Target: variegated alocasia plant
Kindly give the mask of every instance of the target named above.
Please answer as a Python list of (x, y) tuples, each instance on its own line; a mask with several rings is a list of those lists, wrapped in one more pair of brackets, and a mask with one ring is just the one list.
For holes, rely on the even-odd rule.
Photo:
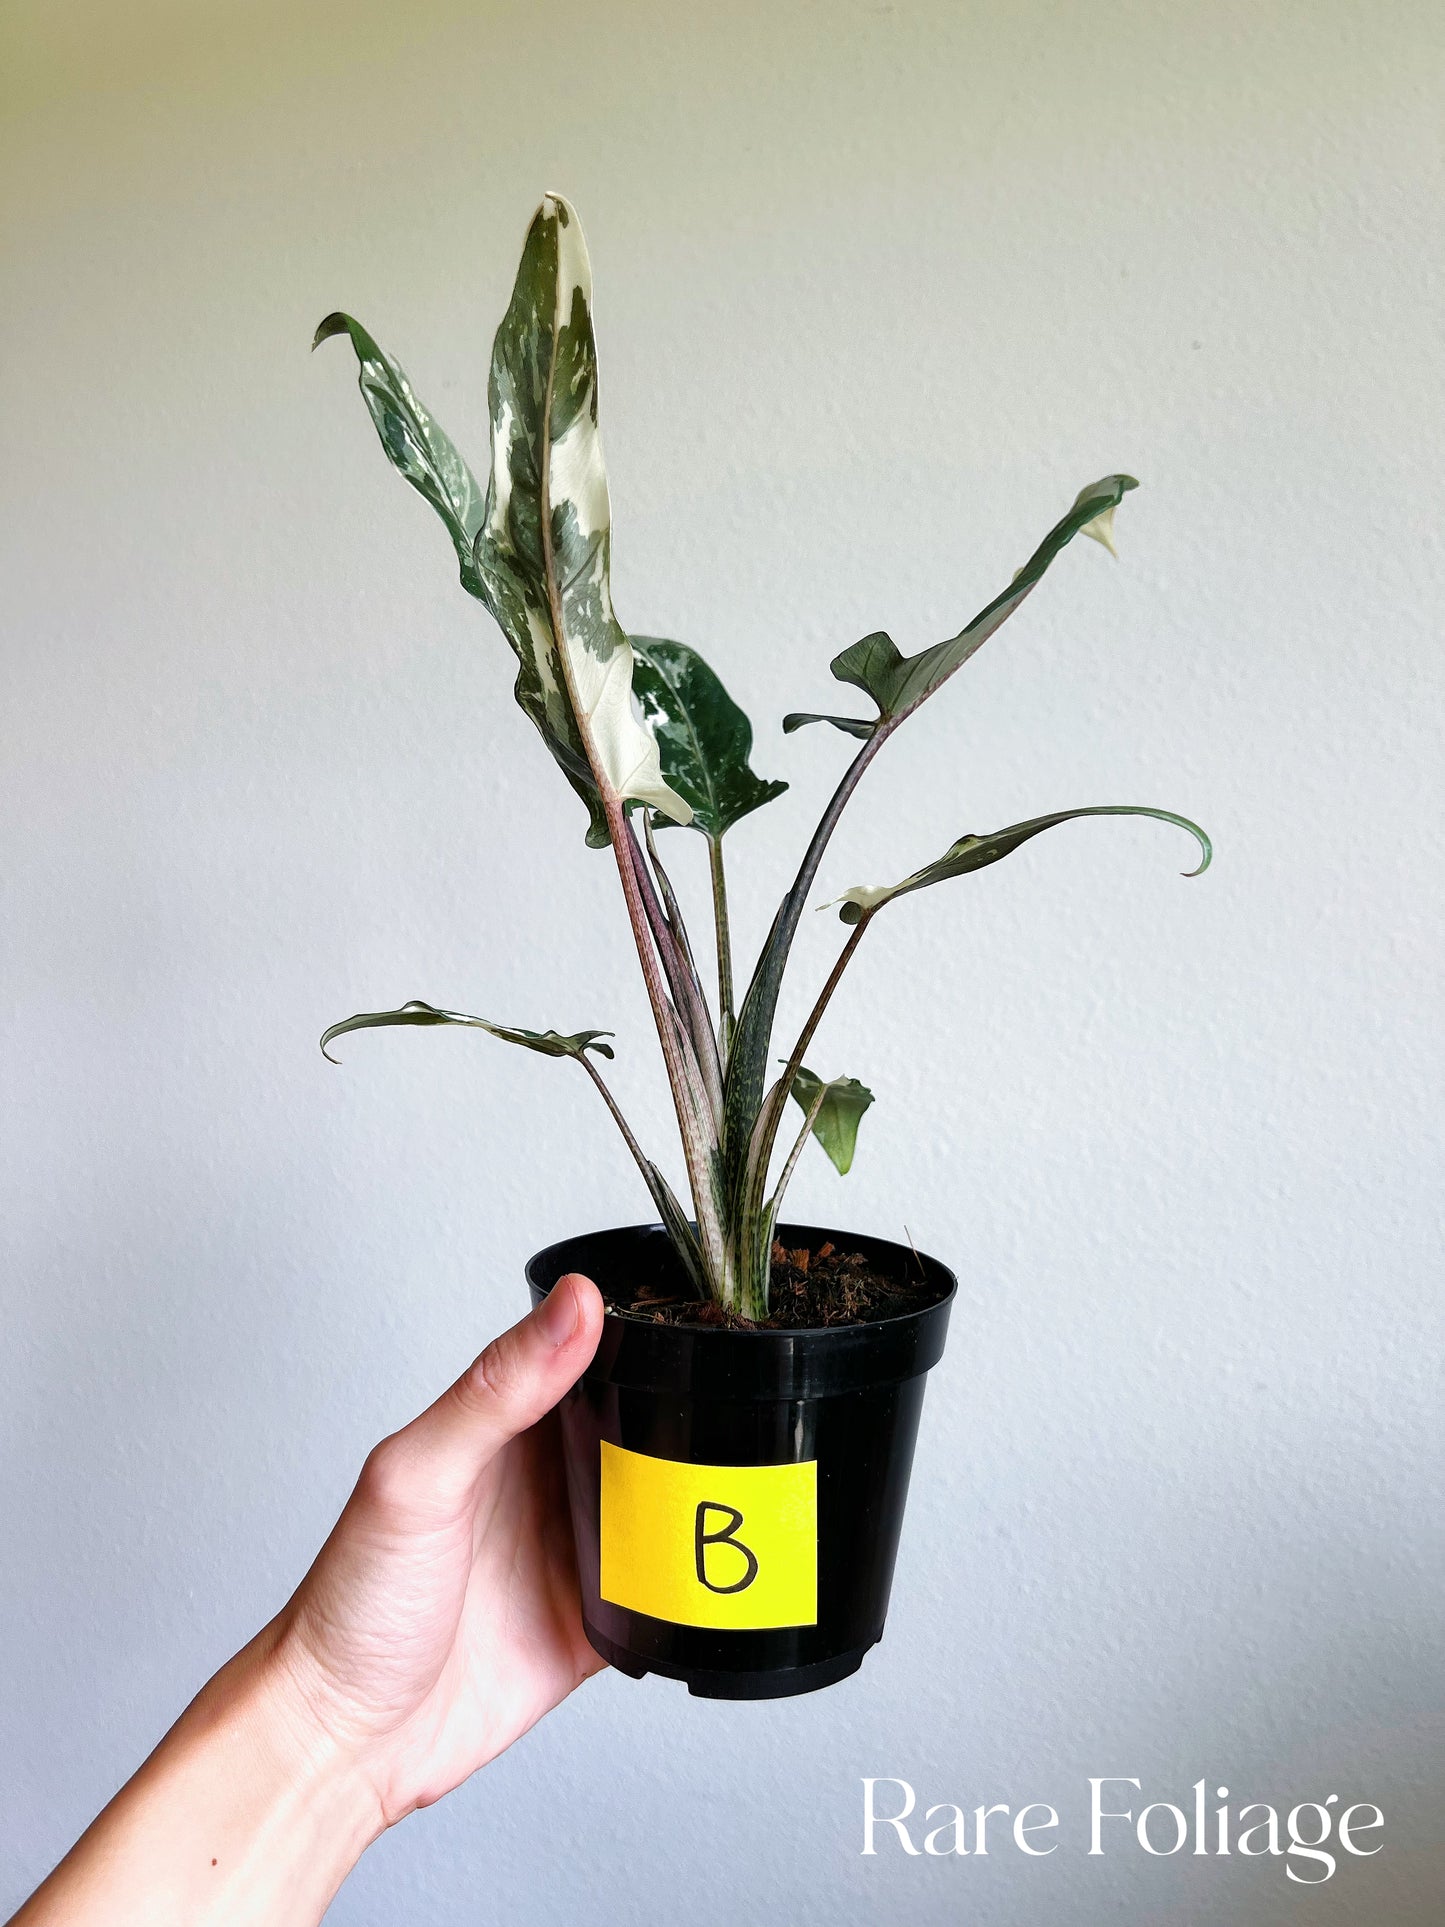
[[(723, 852), (726, 831), (787, 788), (751, 770), (752, 727), (707, 664), (685, 643), (626, 633), (610, 601), (610, 500), (598, 435), (596, 355), (589, 260), (575, 211), (560, 196), (546, 196), (530, 226), (509, 306), (495, 337), (490, 371), (491, 466), (485, 490), (421, 403), (401, 368), (353, 317), (335, 312), (320, 324), (314, 342), (346, 334), (359, 360), (361, 390), (390, 461), (441, 516), (455, 548), (462, 586), (492, 614), (518, 659), (515, 695), (588, 812), (587, 843), (612, 848), (672, 1090), (693, 1206), (690, 1214), (634, 1136), (593, 1060), (613, 1055), (601, 1031), (536, 1033), (416, 1002), (333, 1024), (321, 1046), (352, 1030), (385, 1025), (464, 1025), (583, 1066), (615, 1118), (695, 1288), (746, 1320), (766, 1317), (773, 1229), (784, 1190), (810, 1133), (845, 1173), (872, 1093), (852, 1076), (823, 1081), (803, 1061), (850, 957), (879, 913), (895, 898), (996, 862), (1045, 830), (1077, 817), (1106, 814), (1154, 816), (1191, 832), (1208, 867), (1211, 845), (1199, 826), (1167, 810), (1114, 804), (1051, 813), (987, 835), (963, 835), (940, 857), (889, 888), (854, 888), (838, 901), (850, 933), (781, 1071), (770, 1079), (773, 1031), (784, 966), (822, 858), (847, 802), (882, 745), (1014, 612), (1077, 533), (1112, 547), (1113, 513), (1135, 480), (1119, 473), (1085, 488), (1008, 586), (955, 636), (908, 658), (880, 631), (840, 653), (831, 672), (869, 697), (875, 716), (788, 714), (784, 731), (824, 721), (859, 743), (773, 921), (740, 1003), (736, 1003)], [(658, 856), (656, 832), (670, 823), (690, 826), (708, 841), (718, 983), (711, 1005), (672, 883)], [(774, 1178), (775, 1152), (790, 1098), (803, 1109), (803, 1124)]]

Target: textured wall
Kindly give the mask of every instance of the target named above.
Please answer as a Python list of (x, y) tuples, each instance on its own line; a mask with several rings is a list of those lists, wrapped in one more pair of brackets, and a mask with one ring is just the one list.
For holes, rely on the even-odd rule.
[[(376, 1847), (332, 1912), (341, 1924), (623, 1922), (1276, 1923), (1302, 1904), (1279, 1862), (1083, 1856), (1087, 1774), (1127, 1774), (1176, 1801), (1201, 1775), (1280, 1806), (1332, 1792), (1385, 1806), (1387, 1848), (1307, 1898), (1314, 1922), (1436, 1920), (1439, 1443), (1433, 1366), (1439, 1087), (1441, 18), (1429, 0), (671, 6), (16, 4), (3, 12), (3, 955), (3, 1645), (0, 1907), (41, 1874), (212, 1668), (286, 1596), (374, 1438), (417, 1408), (521, 1305), (525, 1254), (564, 1231), (645, 1215), (641, 1188), (580, 1077), (467, 1034), (357, 1038), (337, 1072), (314, 1049), (327, 1020), (416, 994), (529, 1024), (617, 1028), (620, 1089), (653, 1144), (670, 1124), (610, 863), (582, 847), (580, 811), (511, 702), (505, 645), (456, 586), (444, 535), (383, 464), (341, 346), (307, 359), (314, 321), (340, 303), (370, 323), (474, 456), (484, 448), (484, 360), (528, 215), (548, 185), (579, 203), (594, 252), (620, 615), (703, 646), (758, 722), (757, 766), (794, 789), (733, 839), (740, 924), (753, 942), (847, 750), (824, 733), (781, 738), (783, 709), (829, 705), (828, 655), (880, 624), (911, 650), (950, 632), (1000, 585), (1084, 480), (1123, 466), (1144, 480), (1118, 517), (1123, 563), (1079, 543), (1016, 620), (878, 763), (819, 890), (899, 875), (960, 833), (1077, 802), (1156, 801), (1200, 817), (1217, 838), (1216, 869), (1184, 884), (1185, 841), (1154, 823), (1078, 824), (976, 879), (901, 904), (869, 940), (815, 1054), (878, 1092), (851, 1178), (805, 1158), (794, 1211), (918, 1240), (962, 1274), (950, 1353), (932, 1382), (888, 1638), (853, 1682), (796, 1704), (731, 1708), (604, 1676), (498, 1765)], [(859, 1858), (860, 1775), (907, 1775), (929, 1800), (1054, 1802), (1065, 1844), (1050, 1860)], [(805, 980), (836, 941), (821, 917), (804, 931)]]

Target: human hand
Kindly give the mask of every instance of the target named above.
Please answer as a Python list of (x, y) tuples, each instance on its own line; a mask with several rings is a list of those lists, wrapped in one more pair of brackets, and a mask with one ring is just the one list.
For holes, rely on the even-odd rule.
[(494, 1757), (603, 1664), (584, 1633), (558, 1430), (552, 1408), (590, 1362), (600, 1335), (604, 1310), (596, 1285), (575, 1273), (560, 1280), (543, 1304), (492, 1344), (431, 1407), (372, 1451), (336, 1527), (277, 1624), (273, 1661), (317, 1726), (375, 1789), (384, 1825), (438, 1799)]
[(315, 1927), (365, 1845), (406, 1814), (437, 1799), (506, 1747), (603, 1664), (584, 1634), (554, 1405), (592, 1360), (604, 1317), (596, 1285), (574, 1274), (560, 1280), (544, 1303), (497, 1340), (435, 1404), (372, 1451), (338, 1523), (288, 1606), (217, 1674), (11, 1924), (18, 1927)]

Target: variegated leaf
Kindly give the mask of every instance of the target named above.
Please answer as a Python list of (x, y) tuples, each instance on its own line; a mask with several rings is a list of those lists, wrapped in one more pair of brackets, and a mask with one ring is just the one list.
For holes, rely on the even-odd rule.
[(610, 503), (597, 423), (597, 374), (589, 260), (576, 213), (565, 200), (549, 194), (531, 223), (508, 309), (494, 341), (489, 389), (493, 457), (485, 513), (475, 544), (476, 565), (521, 666), (515, 691), (576, 787), (587, 770), (604, 794), (645, 804), (680, 823), (690, 820), (688, 804), (662, 779), (657, 742), (632, 712), (633, 651), (612, 609), (610, 590)]
[(496, 1024), (472, 1015), (440, 1009), (420, 1000), (412, 1000), (397, 1009), (371, 1013), (360, 1013), (327, 1028), (320, 1041), (323, 1053), (334, 1063), (326, 1046), (345, 1033), (372, 1027), (458, 1025), (479, 1028), (496, 1037), (552, 1057), (580, 1057), (588, 1049), (610, 1059), (614, 1054), (610, 1046), (598, 1040), (611, 1036), (610, 1031), (590, 1030), (564, 1036), (553, 1031), (542, 1033)]
[(485, 500), (466, 463), (420, 402), (401, 367), (352, 316), (337, 312), (322, 321), (313, 344), (346, 332), (358, 357), (362, 392), (389, 460), (441, 515), (456, 548), (464, 587), (486, 602), (519, 659), (515, 694), (589, 812), (588, 844), (602, 848), (609, 840), (601, 789), (686, 822), (687, 804), (662, 780), (656, 743), (631, 712), (632, 654), (609, 602), (610, 508), (597, 431), (596, 358), (590, 311), (590, 270), (577, 216), (560, 197), (547, 196), (532, 221), (509, 307), (494, 342), (491, 377), (492, 465)]
[(994, 599), (957, 636), (905, 659), (886, 632), (875, 632), (839, 654), (830, 665), (835, 678), (863, 689), (878, 705), (881, 719), (899, 719), (911, 712), (963, 664), (999, 628), (1037, 584), (1058, 552), (1081, 531), (1096, 531), (1112, 551), (1112, 513), (1124, 494), (1138, 485), (1133, 477), (1113, 474), (1081, 490), (1069, 513), (1052, 529), (1006, 590)]
[(805, 1067), (800, 1067), (795, 1075), (791, 1093), (806, 1114), (817, 1108), (811, 1130), (841, 1175), (847, 1174), (853, 1161), (859, 1124), (864, 1113), (874, 1103), (874, 1094), (857, 1079), (850, 1077), (839, 1078), (826, 1083)]
[(715, 841), (741, 818), (781, 795), (789, 786), (783, 781), (760, 779), (749, 765), (753, 734), (750, 722), (704, 659), (687, 645), (661, 638), (632, 636), (635, 660), (632, 682), (643, 716), (657, 742), (665, 781), (692, 807), (692, 826)]
[(486, 604), (516, 652), (520, 665), (514, 693), (589, 812), (588, 844), (606, 848), (609, 836), (598, 787), (579, 734), (564, 702), (550, 708), (533, 664), (533, 652), (524, 605), (505, 570), (487, 570), (479, 556), (485, 557), (485, 498), (464, 460), (418, 399), (399, 363), (353, 318), (339, 312), (322, 321), (312, 346), (341, 332), (348, 333), (360, 363), (359, 383), (384, 449), (394, 466), (434, 507), (446, 525), (457, 550), (463, 587)]
[(988, 835), (967, 835), (959, 839), (938, 860), (913, 873), (897, 885), (879, 888), (856, 887), (834, 901), (841, 906), (840, 919), (853, 926), (897, 897), (953, 877), (967, 874), (997, 862), (1043, 831), (1076, 818), (1112, 814), (1150, 817), (1177, 825), (1195, 837), (1201, 850), (1201, 862), (1187, 876), (1197, 876), (1210, 866), (1212, 846), (1206, 833), (1189, 819), (1166, 810), (1140, 806), (1093, 806), (1068, 810), (1032, 819)]
[(457, 553), (463, 587), (482, 600), (486, 596), (474, 558), (473, 545), (484, 515), (484, 496), (465, 461), (416, 396), (403, 369), (352, 316), (338, 311), (326, 317), (316, 330), (312, 347), (343, 332), (349, 337), (359, 363), (358, 384), (386, 453), (399, 473), (430, 503), (445, 523)]

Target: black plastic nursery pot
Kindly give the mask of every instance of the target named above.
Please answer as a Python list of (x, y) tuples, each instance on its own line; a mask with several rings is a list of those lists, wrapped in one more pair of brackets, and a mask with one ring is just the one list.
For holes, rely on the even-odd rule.
[(927, 1373), (941, 1356), (957, 1281), (942, 1263), (885, 1240), (790, 1224), (776, 1230), (785, 1246), (857, 1250), (879, 1271), (920, 1286), (918, 1308), (872, 1322), (806, 1329), (748, 1330), (660, 1323), (626, 1310), (640, 1294), (687, 1291), (675, 1255), (661, 1225), (603, 1230), (557, 1242), (530, 1259), (526, 1275), (535, 1302), (569, 1271), (593, 1277), (610, 1308), (593, 1363), (559, 1408), (586, 1631), (599, 1655), (633, 1678), (651, 1672), (684, 1681), (695, 1696), (734, 1699), (778, 1698), (823, 1688), (855, 1672), (883, 1631)]

